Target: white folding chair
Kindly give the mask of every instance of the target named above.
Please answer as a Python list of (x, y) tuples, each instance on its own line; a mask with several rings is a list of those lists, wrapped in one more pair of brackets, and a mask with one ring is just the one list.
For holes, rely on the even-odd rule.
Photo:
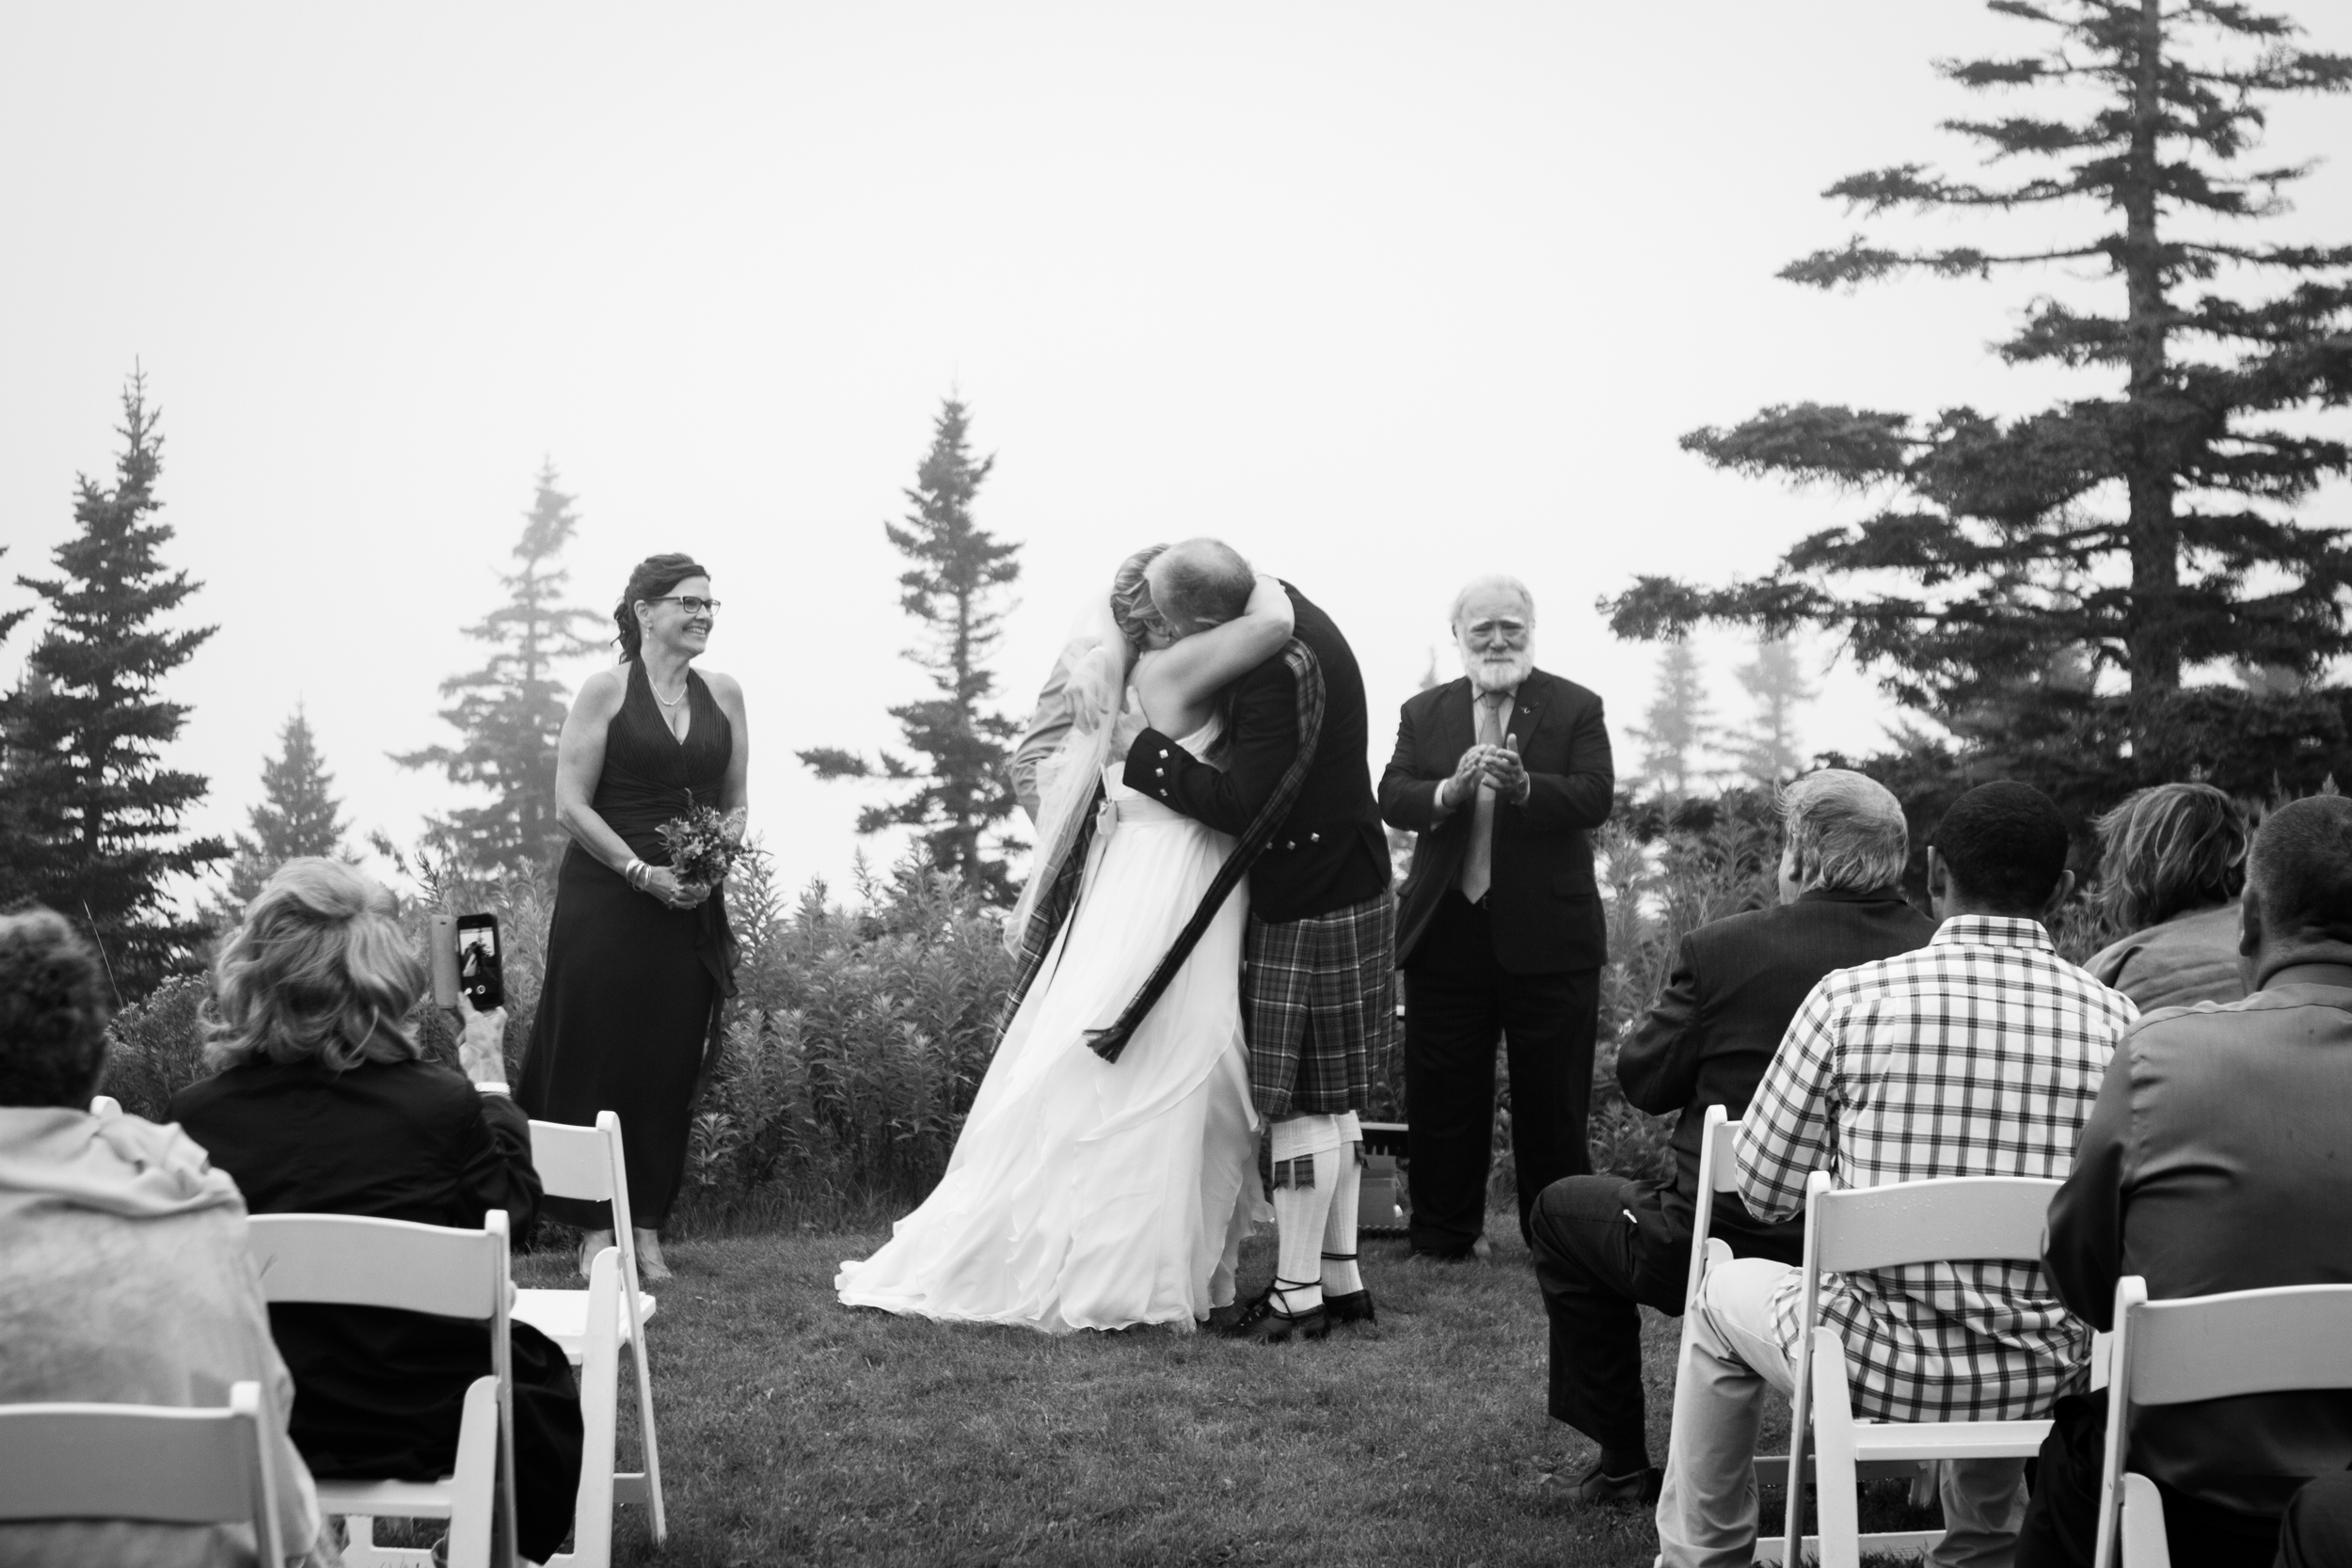
[[(1861, 1554), (1920, 1553), (1934, 1545), (1939, 1530), (1858, 1534), (1856, 1485), (1858, 1465), (1869, 1460), (1942, 1461), (2034, 1456), (2050, 1426), (2049, 1419), (1931, 1422), (1858, 1422), (1851, 1414), (1845, 1348), (1836, 1330), (1818, 1326), (1821, 1275), (1849, 1274), (1915, 1263), (1985, 1259), (2039, 1262), (2048, 1206), (2060, 1182), (2026, 1178), (1952, 1178), (1834, 1191), (1828, 1172), (1815, 1171), (1808, 1180), (1799, 1348), (1791, 1433), (1791, 1455), (1803, 1456), (1809, 1433), (1814, 1444), (1821, 1568), (1858, 1568)], [(1803, 1548), (1801, 1488), (1789, 1487), (1781, 1560), (1795, 1564)]]
[(261, 1564), (273, 1568), (288, 1556), (279, 1528), (278, 1500), (267, 1451), (268, 1431), (260, 1384), (252, 1380), (233, 1383), (226, 1407), (196, 1408), (81, 1402), (0, 1405), (0, 1521), (121, 1520), (184, 1525), (251, 1525)]
[(2113, 1568), (2120, 1545), (2123, 1568), (2170, 1568), (2159, 1493), (2150, 1478), (2124, 1471), (2131, 1413), (2136, 1408), (2262, 1394), (2352, 1388), (2352, 1284), (2280, 1287), (2157, 1302), (2148, 1301), (2144, 1277), (2130, 1275), (2119, 1280), (2115, 1298), (2107, 1426), (2104, 1449), (2095, 1568)]
[[(1728, 1244), (1711, 1238), (1712, 1212), (1716, 1196), (1738, 1192), (1734, 1147), (1742, 1122), (1727, 1119), (1723, 1106), (1709, 1105), (1704, 1115), (1698, 1178), (1701, 1198), (1695, 1206), (1690, 1267), (1683, 1308), (1682, 1343), (1677, 1361), (1678, 1370), (1694, 1325), (1692, 1315), (1707, 1277), (1713, 1268), (1731, 1261), (1734, 1256)], [(1774, 1486), (1785, 1484), (1788, 1467), (1787, 1455), (1757, 1455), (1753, 1462), (1758, 1485)], [(1869, 1463), (1863, 1465), (1859, 1473), (1866, 1481), (1911, 1475), (1916, 1466), (1899, 1462)]]
[(375, 1517), (448, 1518), (450, 1568), (485, 1568), (516, 1560), (508, 1222), (503, 1211), (491, 1211), (480, 1230), (463, 1230), (373, 1217), (304, 1213), (254, 1216), (249, 1223), (251, 1248), (267, 1301), (386, 1307), (483, 1322), (489, 1329), (491, 1374), (474, 1380), (465, 1398), (453, 1474), (436, 1482), (317, 1481), (322, 1512), (345, 1516), (349, 1538), (343, 1556), (347, 1568), (431, 1568), (430, 1549), (381, 1547), (372, 1540)]
[[(644, 1322), (654, 1314), (659, 1301), (640, 1287), (620, 1122), (615, 1112), (603, 1111), (593, 1128), (534, 1120), (530, 1123), (534, 1164), (547, 1196), (612, 1205), (617, 1273), (612, 1295), (599, 1306), (593, 1270), (588, 1289), (526, 1289), (519, 1291), (514, 1314), (555, 1341), (580, 1370), (584, 1415), (592, 1386), (617, 1379), (617, 1356), (601, 1367), (591, 1354), (596, 1331), (610, 1327), (634, 1366), (644, 1470), (612, 1473), (615, 1439), (609, 1428), (601, 1436), (592, 1424), (587, 1434), (591, 1455), (602, 1449), (605, 1474), (593, 1489), (586, 1461), (576, 1515), (574, 1554), (554, 1560), (600, 1568), (609, 1554), (612, 1509), (623, 1503), (647, 1505), (653, 1542), (665, 1540), (666, 1527), (652, 1393), (644, 1338)], [(612, 1414), (616, 1401), (608, 1387), (603, 1401)], [(591, 1551), (592, 1540), (606, 1544)]]

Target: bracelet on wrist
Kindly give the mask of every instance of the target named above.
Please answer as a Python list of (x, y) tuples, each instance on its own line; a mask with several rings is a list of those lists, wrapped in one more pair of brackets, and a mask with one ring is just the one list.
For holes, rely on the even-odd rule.
[(644, 892), (645, 872), (649, 869), (643, 860), (632, 856), (623, 868), (621, 873), (625, 880), (633, 890)]

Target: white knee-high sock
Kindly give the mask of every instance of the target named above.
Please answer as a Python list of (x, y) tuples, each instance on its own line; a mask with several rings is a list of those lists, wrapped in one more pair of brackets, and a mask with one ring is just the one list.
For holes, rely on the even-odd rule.
[(1349, 1111), (1335, 1118), (1341, 1142), (1331, 1200), (1321, 1242), (1321, 1284), (1326, 1294), (1350, 1294), (1364, 1289), (1357, 1260), (1359, 1188), (1362, 1164), (1362, 1135), (1358, 1114)]
[(1305, 1116), (1276, 1122), (1271, 1129), (1271, 1153), (1275, 1168), (1273, 1198), (1278, 1228), (1277, 1309), (1295, 1317), (1322, 1305), (1320, 1251), (1340, 1163), (1338, 1118), (1328, 1116)]

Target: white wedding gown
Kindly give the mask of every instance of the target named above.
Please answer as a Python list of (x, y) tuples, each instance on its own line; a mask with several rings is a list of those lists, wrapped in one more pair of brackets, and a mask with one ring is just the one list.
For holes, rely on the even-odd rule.
[[(1127, 788), (1109, 768), (1105, 784), (1116, 819), (1098, 825), (1079, 901), (1010, 1024), (985, 1076), (940, 1184), (870, 1259), (843, 1262), (835, 1283), (842, 1303), (943, 1320), (1022, 1325), (1051, 1333), (1168, 1323), (1184, 1330), (1232, 1297), (1232, 1267), (1243, 1235), (1267, 1212), (1256, 1175), (1258, 1127), (1249, 1091), (1237, 990), (1247, 913), (1246, 883), (1228, 897), (1182, 968), (1113, 1064), (1089, 1049), (1084, 1033), (1108, 1025), (1132, 999), (1198, 906), (1234, 842)], [(1216, 738), (1216, 720), (1183, 741), (1196, 756)]]

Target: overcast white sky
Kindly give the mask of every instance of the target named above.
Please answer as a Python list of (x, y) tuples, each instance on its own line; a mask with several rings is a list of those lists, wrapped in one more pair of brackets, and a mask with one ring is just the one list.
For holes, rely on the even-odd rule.
[[(478, 656), (457, 630), (489, 608), (543, 455), (578, 497), (577, 597), (608, 608), (636, 558), (683, 548), (712, 564), (725, 606), (707, 662), (744, 679), (754, 725), (753, 808), (788, 879), (846, 879), (858, 791), (810, 780), (793, 749), (894, 741), (885, 707), (916, 692), (882, 520), (897, 514), (943, 393), (959, 387), (998, 467), (978, 500), (982, 524), (1024, 546), (1025, 582), (995, 668), (1019, 711), (1081, 602), (1140, 544), (1212, 531), (1299, 583), (1340, 620), (1366, 670), (1378, 741), (1426, 664), (1453, 589), (1477, 571), (1516, 571), (1540, 597), (1539, 662), (1603, 693), (1626, 768), (1655, 653), (1611, 641), (1592, 604), (1639, 573), (1738, 574), (1860, 505), (1713, 474), (1675, 446), (1682, 432), (1803, 398), (1922, 411), (1961, 403), (2005, 413), (2106, 389), (2096, 379), (2003, 370), (1986, 350), (2048, 277), (1820, 294), (1773, 280), (1776, 268), (1857, 227), (1817, 193), (1841, 174), (1915, 158), (1969, 166), (1938, 118), (1981, 107), (1931, 75), (1931, 58), (2035, 41), (1970, 0), (1712, 0), (1683, 6), (855, 4), (818, 6), (20, 6), (0, 17), (0, 607), (69, 531), (74, 475), (110, 471), (119, 389), (135, 359), (163, 411), (170, 558), (203, 582), (189, 617), (221, 629), (168, 688), (195, 715), (170, 759), (215, 781), (197, 828), (233, 832), (286, 713), (305, 702), (355, 823), (407, 841), (453, 788), (384, 755), (443, 739), (437, 683)], [(1836, 670), (1805, 723), (1809, 745), (1868, 749), (1889, 713), (1865, 679)], [(2352, 166), (2334, 162), (2300, 187), (2283, 233), (2352, 239)], [(2282, 107), (2267, 150), (2293, 158), (2347, 144), (2352, 100)], [(2316, 44), (2352, 51), (2352, 8), (2302, 2)], [(1704, 642), (1720, 708), (1739, 716), (1735, 644)], [(12, 681), (39, 619), (0, 648)], [(2339, 487), (2305, 515), (2352, 524)]]

